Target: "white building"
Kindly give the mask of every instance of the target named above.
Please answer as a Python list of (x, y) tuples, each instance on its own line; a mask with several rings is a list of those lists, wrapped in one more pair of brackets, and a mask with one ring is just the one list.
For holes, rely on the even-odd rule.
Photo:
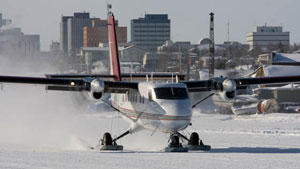
[(247, 33), (247, 42), (249, 45), (251, 50), (252, 49), (256, 47), (265, 48), (280, 46), (280, 45), (283, 47), (288, 47), (289, 45), (290, 40), (289, 36), (289, 32), (283, 32), (283, 30), (281, 26), (257, 26), (254, 31), (255, 32)]
[(23, 32), (21, 32), (21, 28), (10, 28), (8, 29), (0, 30), (0, 54), (5, 54), (3, 55), (18, 57), (27, 58), (31, 58), (31, 59), (36, 57), (39, 56), (40, 52), (40, 36), (38, 35), (26, 35), (25, 36)]

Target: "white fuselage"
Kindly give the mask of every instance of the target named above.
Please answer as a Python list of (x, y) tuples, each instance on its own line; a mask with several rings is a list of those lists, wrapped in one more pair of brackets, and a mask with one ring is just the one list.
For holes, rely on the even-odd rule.
[[(179, 83), (160, 83), (156, 84), (156, 83), (143, 82), (139, 84), (139, 90), (131, 90), (124, 94), (111, 94), (112, 105), (118, 109), (119, 109), (124, 119), (132, 124), (131, 126), (137, 126), (152, 130), (157, 130), (170, 133), (179, 131), (185, 129), (190, 123), (192, 114), (190, 102), (186, 85)], [(134, 131), (134, 128), (130, 129)]]

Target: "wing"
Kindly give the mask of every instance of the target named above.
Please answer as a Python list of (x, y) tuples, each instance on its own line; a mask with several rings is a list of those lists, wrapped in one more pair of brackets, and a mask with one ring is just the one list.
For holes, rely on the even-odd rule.
[(219, 90), (223, 91), (224, 90), (243, 89), (250, 85), (269, 84), (284, 84), (291, 83), (300, 82), (300, 76), (279, 76), (275, 77), (271, 77), (251, 78), (245, 78), (229, 79), (221, 77), (217, 78), (209, 79), (211, 80), (193, 81), (184, 82), (187, 86), (188, 90), (191, 92), (197, 92), (215, 90)]
[(247, 78), (235, 79), (236, 82), (238, 86), (243, 86), (255, 84), (284, 84), (291, 83), (300, 82), (300, 76), (276, 76), (274, 77), (270, 77), (252, 78)]
[[(183, 81), (186, 75), (174, 73), (173, 74), (167, 73), (143, 73), (135, 74), (123, 73), (122, 75), (121, 73), (121, 78), (126, 81), (139, 81), (144, 80), (144, 81), (148, 78), (153, 78), (153, 80), (171, 80), (177, 77), (179, 81)], [(46, 74), (46, 77), (51, 78), (86, 78), (88, 77), (106, 79), (114, 79), (115, 77), (114, 75), (100, 74)]]
[(186, 84), (189, 91), (190, 92), (195, 92), (210, 91), (214, 88), (213, 85), (213, 80), (204, 80), (200, 81), (194, 81), (182, 82)]
[(124, 82), (104, 81), (100, 80), (102, 79), (88, 77), (84, 78), (49, 78), (31, 77), (9, 76), (0, 76), (0, 83), (17, 83), (26, 84), (45, 85), (47, 90), (73, 91), (90, 91), (94, 92), (115, 93), (123, 93), (131, 89), (138, 89), (138, 82)]

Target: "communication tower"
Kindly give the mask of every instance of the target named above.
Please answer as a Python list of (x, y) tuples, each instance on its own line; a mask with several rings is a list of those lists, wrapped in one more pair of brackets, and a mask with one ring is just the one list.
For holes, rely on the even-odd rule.
[(213, 78), (214, 76), (214, 57), (215, 53), (214, 42), (214, 13), (211, 12), (209, 15), (210, 15), (210, 39), (209, 52), (211, 57), (210, 61), (211, 60), (209, 75), (210, 78)]

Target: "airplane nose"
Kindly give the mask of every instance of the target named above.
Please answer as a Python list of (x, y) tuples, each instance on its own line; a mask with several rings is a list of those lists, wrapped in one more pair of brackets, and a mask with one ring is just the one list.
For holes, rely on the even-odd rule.
[(175, 101), (174, 103), (164, 104), (163, 105), (164, 110), (166, 111), (168, 115), (177, 116), (191, 116), (191, 109), (190, 104), (189, 102), (181, 101)]
[(179, 101), (175, 102), (173, 101), (172, 103), (164, 104), (162, 104), (164, 111), (165, 109), (166, 115), (163, 117), (166, 119), (161, 119), (162, 121), (169, 130), (174, 131), (178, 131), (183, 129), (187, 127), (190, 123), (192, 113), (191, 112), (190, 102)]

